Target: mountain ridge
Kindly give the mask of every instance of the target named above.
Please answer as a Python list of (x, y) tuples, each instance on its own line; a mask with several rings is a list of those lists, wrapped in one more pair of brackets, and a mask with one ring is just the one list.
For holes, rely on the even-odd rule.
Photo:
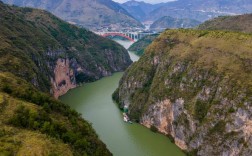
[(169, 16), (165, 16), (157, 20), (150, 26), (150, 30), (161, 31), (165, 30), (166, 29), (183, 28), (192, 28), (199, 25), (202, 22), (196, 21), (198, 20), (188, 19), (181, 19), (173, 18)]
[(171, 2), (151, 12), (149, 17), (146, 19), (156, 19), (166, 15), (168, 15), (175, 18), (189, 18), (194, 19), (200, 21), (205, 21), (209, 19), (223, 15), (229, 15), (242, 14), (251, 12), (252, 4), (252, 2), (248, 0), (239, 1), (239, 0), (232, 1), (220, 0), (194, 0), (190, 1), (184, 0), (179, 0), (177, 1)]
[(139, 1), (132, 0), (121, 4), (122, 7), (127, 10), (130, 14), (134, 15), (137, 19), (143, 22), (144, 21), (145, 21), (146, 16), (152, 11), (158, 8), (164, 4), (164, 3), (155, 4), (151, 4), (143, 2), (144, 1), (139, 2)]
[(79, 28), (64, 21), (58, 18), (47, 11), (29, 8), (22, 8), (6, 5), (0, 2), (0, 36), (1, 40), (0, 47), (0, 155), (66, 155), (70, 156), (74, 155), (78, 156), (83, 155), (103, 155), (108, 156), (113, 155), (99, 138), (89, 122), (81, 118), (81, 115), (67, 105), (55, 99), (59, 96), (65, 94), (69, 89), (74, 88), (83, 83), (94, 81), (102, 77), (111, 75), (114, 72), (125, 70), (132, 62), (125, 48), (115, 42), (97, 35), (83, 28)]
[[(211, 19), (219, 16), (228, 15), (234, 15), (247, 13), (251, 13), (252, 7), (252, 2), (249, 0), (242, 0), (244, 1), (236, 0), (232, 1), (220, 0), (190, 0), (192, 1), (184, 0), (176, 0), (178, 1), (173, 1), (165, 3), (161, 5), (157, 4), (154, 5), (150, 4), (143, 4), (139, 2), (131, 1), (127, 2), (122, 5), (126, 10), (134, 15), (135, 14), (139, 11), (143, 12), (145, 11), (141, 11), (141, 8), (144, 8), (144, 5), (148, 5), (151, 6), (149, 10), (153, 10), (141, 15), (141, 18), (137, 17), (136, 18), (140, 19), (143, 21), (153, 21), (153, 22), (163, 17), (164, 16), (170, 16), (174, 18), (178, 18), (183, 19), (183, 18), (194, 19), (203, 22), (209, 19)], [(130, 6), (131, 2), (133, 4), (135, 3), (139, 6)]]
[(126, 10), (122, 8), (116, 3), (110, 0), (76, 0), (72, 1), (68, 0), (62, 0), (54, 1), (46, 0), (44, 1), (40, 0), (36, 1), (30, 0), (15, 0), (17, 1), (9, 0), (3, 0), (4, 3), (17, 5), (20, 6), (32, 7), (47, 10), (51, 12), (55, 15), (69, 22), (91, 29), (113, 28), (124, 27), (128, 28), (130, 27), (137, 28), (142, 27), (142, 24), (133, 18)]
[(182, 149), (189, 155), (249, 155), (252, 145), (250, 141), (252, 132), (251, 122), (252, 82), (252, 58), (251, 47), (252, 35), (238, 32), (181, 29), (179, 30), (168, 30), (161, 34), (145, 51), (140, 60), (127, 69), (124, 75), (120, 81), (119, 88), (114, 92), (113, 97), (121, 108), (128, 108), (130, 118), (139, 122), (146, 127), (157, 130), (162, 133), (168, 136)]
[(252, 14), (243, 14), (245, 15), (231, 16), (224, 16), (216, 18), (213, 19), (205, 22), (198, 26), (198, 29), (203, 30), (219, 30), (230, 31), (234, 31), (248, 33), (252, 33)]

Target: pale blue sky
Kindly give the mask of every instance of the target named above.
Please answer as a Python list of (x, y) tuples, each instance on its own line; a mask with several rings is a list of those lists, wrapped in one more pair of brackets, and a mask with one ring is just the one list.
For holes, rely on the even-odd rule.
[[(135, 0), (138, 1), (143, 1), (147, 3), (152, 3), (152, 4), (164, 2), (175, 1), (173, 0)], [(123, 3), (128, 1), (130, 0), (112, 0), (116, 2)]]

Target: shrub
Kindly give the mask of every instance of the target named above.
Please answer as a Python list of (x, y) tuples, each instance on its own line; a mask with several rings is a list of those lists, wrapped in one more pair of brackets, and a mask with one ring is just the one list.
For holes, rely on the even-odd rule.
[(207, 114), (209, 106), (210, 105), (206, 102), (202, 102), (204, 101), (197, 100), (195, 105), (195, 109), (194, 114), (195, 112), (195, 118), (201, 123)]
[(151, 131), (156, 133), (157, 131), (158, 133), (158, 129), (153, 125), (151, 125), (150, 129)]

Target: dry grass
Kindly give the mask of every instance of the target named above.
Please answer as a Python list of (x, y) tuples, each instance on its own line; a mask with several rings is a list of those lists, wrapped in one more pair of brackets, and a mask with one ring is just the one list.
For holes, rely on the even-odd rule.
[[(145, 53), (151, 53), (155, 52), (155, 56), (158, 53), (162, 53), (162, 55), (169, 57), (175, 57), (179, 61), (192, 60), (196, 61), (194, 65), (201, 68), (205, 69), (209, 69), (213, 68), (219, 74), (223, 74), (229, 77), (232, 77), (237, 80), (241, 81), (243, 85), (252, 84), (252, 69), (251, 65), (252, 55), (252, 35), (241, 33), (218, 31), (209, 31), (187, 30), (168, 30), (159, 37), (148, 49)], [(173, 42), (175, 42), (175, 44), (171, 46), (167, 46)]]

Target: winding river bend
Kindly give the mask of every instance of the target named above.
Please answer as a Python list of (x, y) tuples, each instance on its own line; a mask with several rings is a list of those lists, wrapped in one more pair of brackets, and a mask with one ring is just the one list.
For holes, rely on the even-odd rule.
[[(83, 117), (91, 123), (102, 141), (106, 144), (109, 150), (116, 156), (183, 156), (183, 153), (177, 146), (170, 142), (168, 138), (160, 134), (154, 133), (148, 129), (138, 124), (128, 124), (123, 122), (122, 116), (122, 112), (118, 108), (117, 104), (113, 102), (111, 96), (112, 94), (118, 86), (119, 81), (123, 74), (122, 72), (120, 73), (116, 73), (109, 77), (103, 78), (101, 80), (91, 83), (86, 84), (82, 86), (72, 90), (60, 98), (61, 101), (67, 104), (71, 107), (77, 111), (82, 114)], [(116, 41), (118, 42), (127, 48), (130, 46), (131, 42), (125, 41)], [(133, 61), (137, 61), (138, 57), (129, 51), (130, 56)]]

